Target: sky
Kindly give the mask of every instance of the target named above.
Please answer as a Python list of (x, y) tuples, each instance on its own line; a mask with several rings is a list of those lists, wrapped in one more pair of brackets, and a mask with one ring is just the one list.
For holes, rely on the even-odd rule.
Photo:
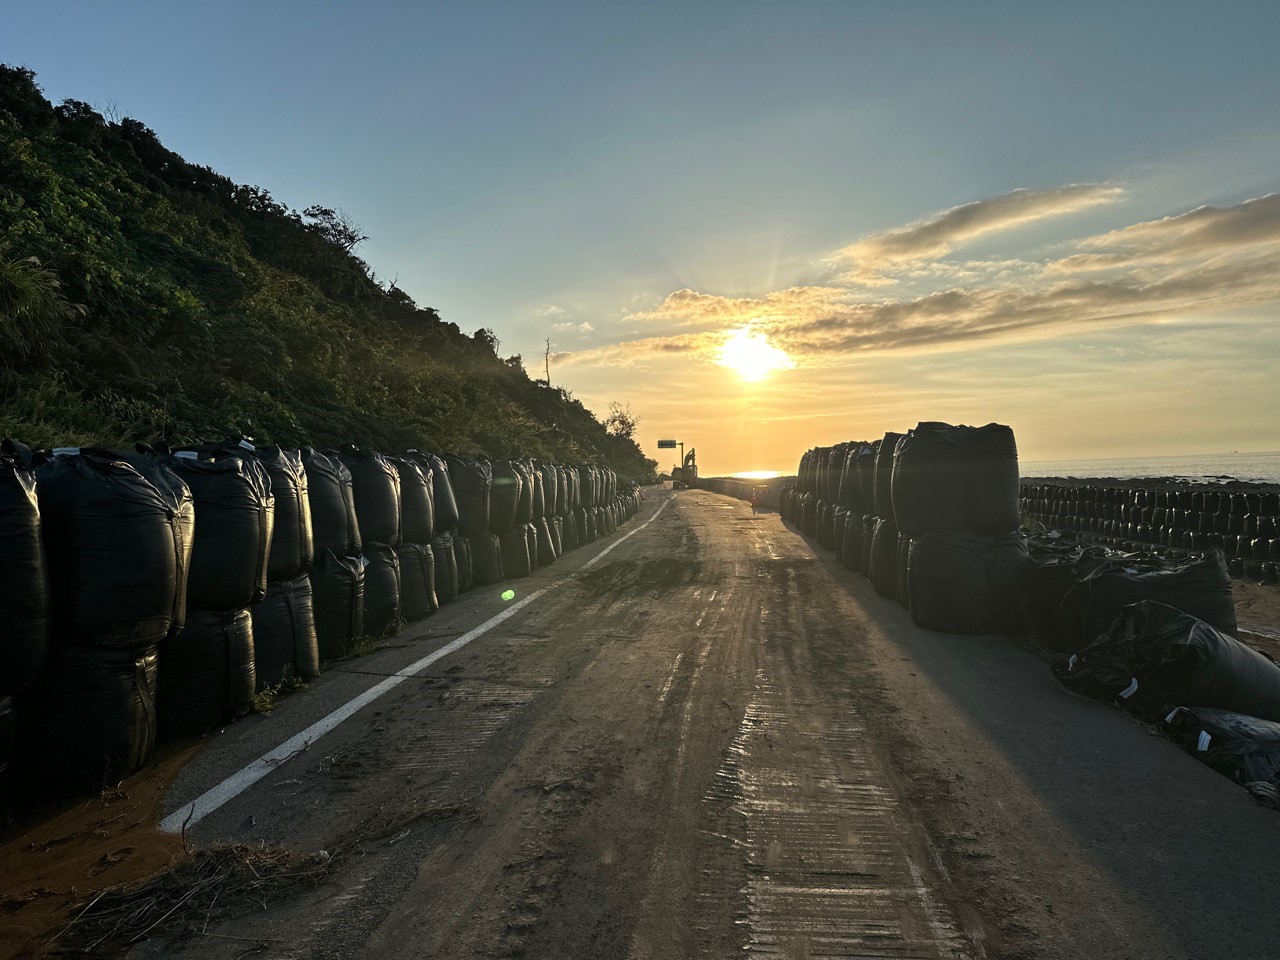
[(22, 3), (0, 0), (0, 60), (33, 68), (49, 99), (76, 98), (147, 123), (170, 149), (300, 209), (315, 203), (342, 208), (370, 238), (358, 251), (379, 275), (465, 329), (493, 328), (503, 356), (521, 354), (533, 376), (542, 376), (545, 339), (551, 339), (551, 378), (602, 416), (616, 400), (640, 417), (639, 441), (666, 468), (674, 459), (656, 441), (671, 437), (697, 449), (702, 474), (791, 469), (807, 447), (898, 432), (922, 420), (1013, 425), (1024, 460), (1280, 451), (1280, 74), (1275, 55), (1280, 3), (875, 3), (554, 3)]

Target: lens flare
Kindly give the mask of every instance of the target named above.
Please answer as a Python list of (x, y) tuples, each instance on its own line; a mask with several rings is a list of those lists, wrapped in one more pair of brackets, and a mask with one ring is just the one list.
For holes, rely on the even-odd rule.
[(716, 359), (717, 364), (733, 370), (744, 380), (750, 382), (761, 381), (774, 372), (794, 368), (796, 363), (780, 348), (772, 344), (766, 335), (749, 327), (744, 327), (731, 332), (722, 345)]
[(504, 601), (512, 601), (515, 597), (515, 591), (509, 589), (504, 591), (501, 595), (501, 599)]

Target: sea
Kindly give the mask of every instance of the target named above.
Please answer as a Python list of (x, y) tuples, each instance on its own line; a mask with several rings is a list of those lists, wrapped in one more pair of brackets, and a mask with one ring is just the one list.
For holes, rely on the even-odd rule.
[[(1107, 477), (1119, 479), (1130, 479), (1152, 477), (1169, 477), (1200, 481), (1233, 479), (1258, 482), (1280, 483), (1280, 452), (1225, 453), (1161, 457), (1042, 461), (1021, 461), (1019, 466), (1021, 477)], [(744, 479), (766, 479), (786, 475), (778, 471), (757, 470), (735, 473), (728, 476)]]

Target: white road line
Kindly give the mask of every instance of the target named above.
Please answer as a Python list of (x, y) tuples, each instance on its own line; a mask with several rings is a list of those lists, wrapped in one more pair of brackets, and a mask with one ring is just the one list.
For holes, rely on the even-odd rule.
[(502, 623), (543, 595), (567, 582), (596, 563), (627, 539), (642, 531), (659, 516), (672, 499), (662, 503), (652, 517), (609, 545), (575, 572), (548, 586), (535, 591), (461, 636), (383, 680), (277, 746), (161, 821), (159, 827), (163, 832), (177, 833), (193, 826), (252, 786), (363, 708), (444, 657), (460, 649)]

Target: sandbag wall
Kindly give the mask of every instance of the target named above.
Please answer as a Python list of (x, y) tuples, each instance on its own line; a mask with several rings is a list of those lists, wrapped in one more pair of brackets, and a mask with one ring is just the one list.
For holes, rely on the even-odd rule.
[(979, 428), (924, 421), (905, 434), (889, 432), (875, 441), (854, 441), (812, 449), (802, 456), (795, 483), (781, 492), (781, 514), (835, 555), (846, 568), (866, 574), (879, 594), (892, 598), (911, 611), (914, 622), (929, 629), (960, 633), (1016, 632), (1022, 627), (1016, 589), (1027, 562), (1026, 542), (1019, 532), (1017, 451), (1011, 428), (995, 424)]
[(317, 676), (321, 661), (347, 655), (360, 637), (395, 632), (470, 586), (495, 584), (505, 578), (502, 533), (519, 529), (523, 575), (613, 530), (639, 510), (639, 488), (603, 468), (511, 460), (500, 466), (502, 509), (493, 510), (494, 464), (450, 457), (460, 490), (455, 494), (449, 461), (415, 451), (396, 458), (354, 448), (332, 453), (265, 447), (237, 439), (171, 450), (145, 448), (127, 452), (74, 448), (34, 451), (7, 439), (0, 451), (0, 590), (7, 625), (0, 646), (0, 809), (12, 783), (23, 782), (27, 793), (97, 790), (146, 764), (158, 738), (195, 736), (215, 729), (250, 709), (259, 690)]
[(1090, 482), (1078, 481), (1059, 483), (1037, 480), (1021, 484), (1021, 509), (1023, 514), (1050, 529), (1075, 532), (1092, 541), (1123, 550), (1158, 548), (1175, 556), (1217, 548), (1223, 550), (1232, 576), (1269, 584), (1280, 583), (1280, 492), (1261, 488), (1253, 491), (1230, 491), (1190, 485)]

